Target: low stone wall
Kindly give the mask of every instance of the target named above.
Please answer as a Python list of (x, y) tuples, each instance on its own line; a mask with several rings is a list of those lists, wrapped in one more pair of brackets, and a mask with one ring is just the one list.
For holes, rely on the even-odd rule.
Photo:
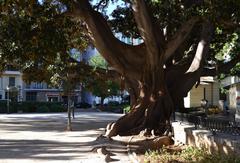
[(209, 152), (218, 152), (228, 154), (235, 154), (239, 155), (240, 153), (240, 136), (233, 136), (233, 135), (217, 133), (215, 134), (212, 132), (207, 130), (203, 130), (195, 129), (194, 125), (185, 124), (180, 122), (174, 122), (172, 124), (174, 132), (175, 141), (190, 145), (196, 146), (200, 148), (205, 148), (209, 150)]

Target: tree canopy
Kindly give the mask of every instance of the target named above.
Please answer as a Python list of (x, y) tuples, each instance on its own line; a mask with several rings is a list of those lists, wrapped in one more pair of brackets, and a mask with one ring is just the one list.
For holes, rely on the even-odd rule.
[[(53, 67), (64, 66), (70, 55), (70, 50), (75, 47), (82, 52), (91, 41), (85, 26), (83, 20), (69, 17), (70, 13), (76, 4), (72, 1), (55, 1), (47, 0), (39, 1), (35, 0), (29, 1), (24, 1), (13, 0), (9, 1), (1, 1), (0, 8), (1, 12), (0, 35), (1, 70), (4, 70), (9, 63), (13, 64), (27, 74), (35, 74), (30, 77), (33, 80), (43, 80), (49, 78), (53, 75), (52, 71)], [(197, 0), (199, 1), (186, 0), (182, 1), (176, 0), (171, 1), (167, 0), (148, 0), (147, 2), (154, 19), (154, 23), (156, 23), (160, 31), (166, 34), (166, 41), (170, 41), (174, 36), (175, 33), (183, 23), (193, 17), (208, 18), (214, 26), (214, 38), (211, 43), (210, 54), (208, 58), (212, 65), (217, 68), (218, 73), (230, 74), (228, 73), (239, 75), (239, 63), (233, 62), (239, 59), (239, 23), (240, 19), (239, 12), (239, 0), (211, 1)], [(141, 38), (133, 14), (132, 9), (129, 4), (130, 1), (118, 1), (118, 5), (113, 12), (109, 15), (104, 14), (105, 18), (110, 17), (108, 24), (114, 32), (119, 32), (128, 37)], [(110, 2), (109, 0), (101, 0), (94, 3), (95, 10), (105, 13)], [(228, 56), (226, 61), (223, 56)], [(184, 51), (190, 53), (190, 49)]]
[[(102, 102), (106, 97), (119, 95), (120, 88), (118, 83), (117, 82), (117, 81), (107, 79), (103, 78), (96, 78), (91, 82), (89, 81), (85, 82), (87, 87), (93, 94), (93, 95), (98, 96), (102, 98)], [(104, 59), (100, 54), (97, 54), (91, 58), (89, 62), (90, 65), (96, 68), (108, 69), (108, 65)]]

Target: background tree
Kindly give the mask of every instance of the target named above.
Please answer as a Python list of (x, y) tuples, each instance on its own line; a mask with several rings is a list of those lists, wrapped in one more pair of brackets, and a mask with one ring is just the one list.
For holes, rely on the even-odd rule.
[[(216, 57), (229, 42), (239, 42), (240, 3), (236, 0), (210, 1), (200, 0), (196, 1), (192, 0), (126, 0), (123, 7), (117, 8), (116, 13), (121, 12), (121, 16), (115, 14), (115, 22), (114, 15), (111, 24), (107, 19), (105, 12), (110, 0), (100, 0), (94, 5), (87, 0), (69, 1), (62, 0), (56, 1), (47, 0), (43, 1), (29, 1), (1, 1), (1, 44), (1, 64), (6, 65), (10, 61), (21, 67), (26, 72), (32, 73), (36, 72), (43, 73), (47, 76), (52, 76), (52, 71), (44, 71), (55, 66), (55, 61), (58, 57), (62, 63), (66, 63), (69, 56), (65, 55), (68, 50), (84, 44), (83, 40), (91, 41), (109, 64), (121, 77), (130, 93), (133, 102), (131, 112), (121, 118), (115, 123), (109, 126), (107, 136), (136, 134), (143, 130), (152, 131), (156, 134), (162, 135), (169, 130), (171, 112), (177, 107), (181, 107), (183, 98), (187, 93), (199, 80), (201, 75), (214, 75), (231, 72), (232, 68), (239, 67), (239, 53), (234, 53), (229, 53), (229, 60), (222, 60)], [(114, 35), (113, 30), (121, 32), (126, 35), (131, 34), (132, 37), (140, 37), (144, 42), (136, 46), (128, 45), (118, 40)], [(102, 73), (109, 77), (115, 76), (100, 70), (87, 73), (98, 76)], [(124, 20), (124, 23), (117, 23), (118, 19)], [(79, 63), (87, 70), (92, 69)], [(235, 47), (237, 52), (239, 47), (234, 45), (232, 51)], [(79, 75), (83, 73), (79, 70)]]
[[(80, 85), (80, 80), (76, 74), (75, 73), (76, 69), (78, 69), (78, 63), (77, 63), (70, 60), (64, 64), (61, 64), (61, 62), (57, 63), (60, 65), (58, 67), (54, 66), (50, 69), (49, 69), (53, 75), (51, 77), (48, 84), (51, 86), (58, 88), (63, 91), (63, 96), (67, 97), (66, 101), (64, 101), (67, 107), (67, 112), (68, 118), (66, 130), (68, 131), (72, 131), (72, 127), (71, 116), (73, 111), (73, 107), (74, 101), (73, 97), (75, 93), (75, 91)], [(29, 77), (29, 75), (24, 75), (27, 77)], [(73, 54), (68, 54), (71, 55)], [(57, 62), (59, 61), (54, 61)], [(30, 80), (32, 79), (27, 79)]]
[[(120, 88), (118, 83), (115, 81), (104, 78), (93, 78), (93, 80), (89, 81), (90, 80), (85, 81), (85, 84), (90, 91), (96, 96), (101, 97), (101, 101), (100, 104), (103, 109), (104, 99), (111, 96), (115, 96), (119, 95)], [(100, 54), (97, 54), (90, 59), (89, 64), (95, 68), (101, 68), (106, 70), (106, 72), (108, 68), (108, 64)]]

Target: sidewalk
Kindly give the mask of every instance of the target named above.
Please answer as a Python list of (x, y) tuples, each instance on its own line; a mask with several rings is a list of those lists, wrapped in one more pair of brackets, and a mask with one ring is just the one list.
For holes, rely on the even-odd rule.
[[(122, 114), (117, 114), (98, 112), (76, 112), (73, 122), (73, 132), (68, 132), (64, 131), (67, 122), (66, 113), (52, 114), (11, 114), (7, 115), (0, 114), (0, 163), (22, 163), (38, 162), (63, 163), (96, 162), (100, 163), (105, 161), (96, 152), (92, 152), (93, 147), (101, 145), (95, 140), (99, 135), (104, 133), (104, 129), (109, 122), (114, 121), (119, 118)], [(117, 162), (130, 162), (124, 147), (113, 147), (112, 151), (114, 155), (111, 157)]]

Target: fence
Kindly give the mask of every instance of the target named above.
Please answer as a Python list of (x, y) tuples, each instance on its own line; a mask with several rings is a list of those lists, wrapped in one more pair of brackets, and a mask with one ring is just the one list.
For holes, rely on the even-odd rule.
[(206, 129), (211, 131), (214, 133), (224, 133), (234, 135), (240, 135), (240, 122), (238, 122), (231, 120), (223, 119), (219, 119), (211, 117), (210, 118), (202, 115), (195, 115), (188, 113), (179, 113), (177, 114), (176, 115), (176, 120), (189, 123), (192, 124), (194, 124), (196, 129)]

